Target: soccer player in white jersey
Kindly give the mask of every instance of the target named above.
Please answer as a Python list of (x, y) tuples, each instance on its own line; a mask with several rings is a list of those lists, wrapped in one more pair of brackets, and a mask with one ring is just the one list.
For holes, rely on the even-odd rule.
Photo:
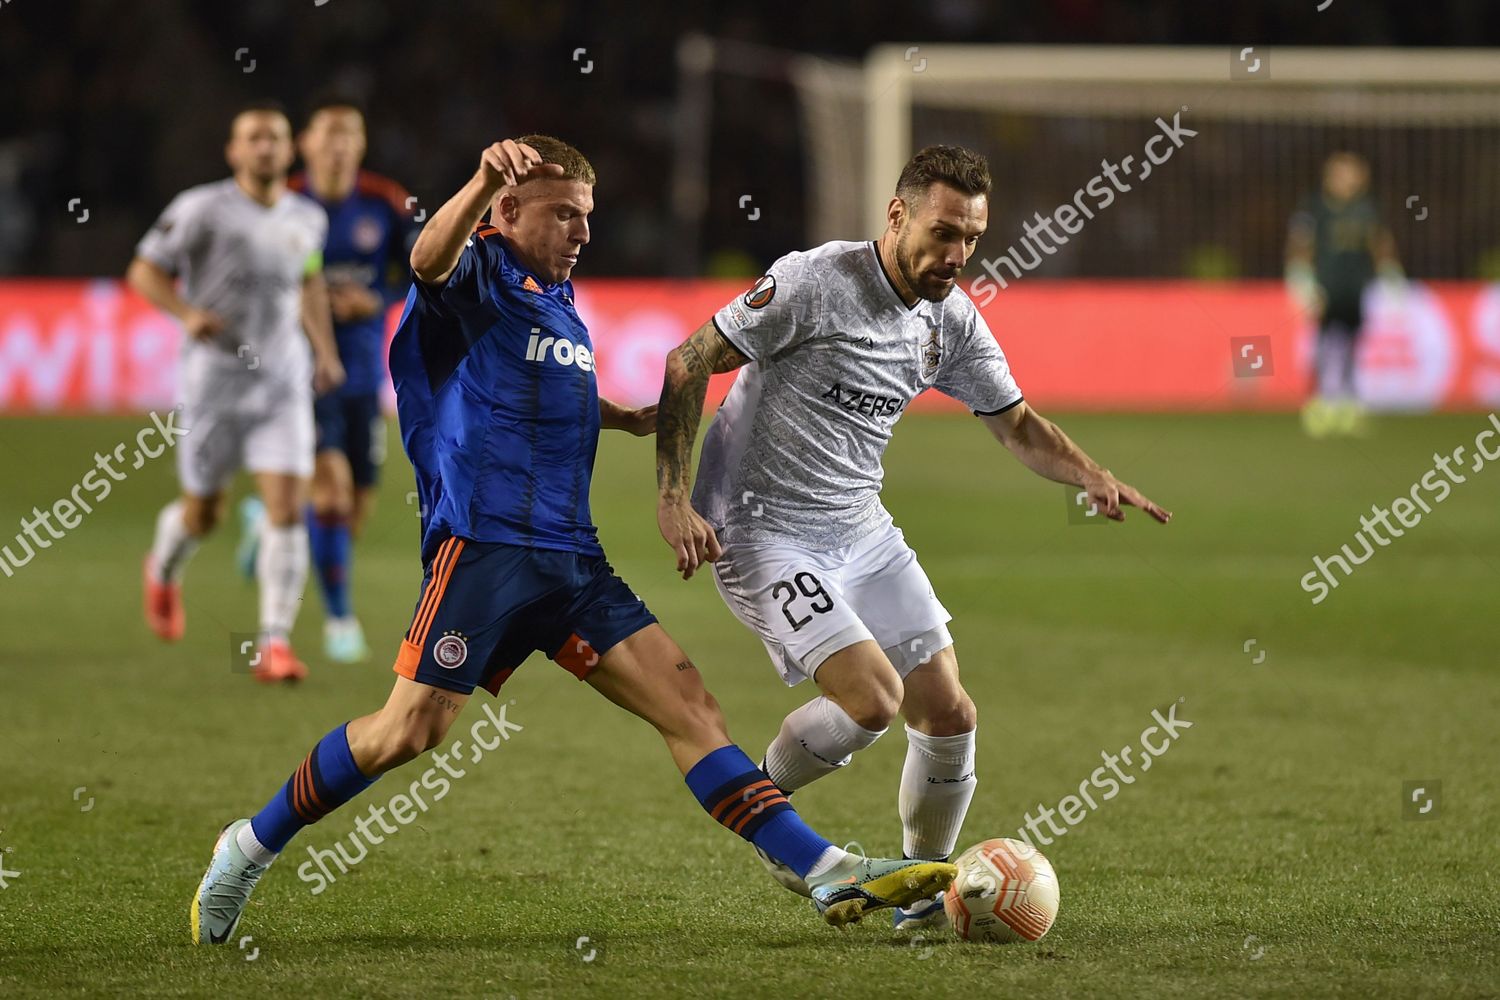
[[(790, 713), (766, 753), (763, 770), (787, 794), (844, 766), (902, 715), (909, 746), (897, 801), (907, 857), (945, 860), (952, 852), (974, 790), (976, 709), (960, 682), (947, 611), (880, 499), (882, 456), (895, 424), (913, 398), (930, 387), (963, 401), (1014, 456), (1039, 475), (1081, 488), (1110, 519), (1123, 520), (1122, 505), (1134, 505), (1164, 524), (1171, 515), (1093, 461), (1059, 429), (1028, 406), (979, 310), (956, 282), (986, 227), (990, 175), (984, 158), (959, 146), (922, 149), (904, 168), (887, 210), (887, 229), (877, 242), (830, 242), (782, 257), (744, 296), (731, 302), (669, 356), (658, 411), (658, 524), (685, 578), (712, 562), (717, 588), (734, 614), (761, 637), (777, 671), (788, 686), (812, 678), (822, 694)], [(704, 439), (696, 487), (692, 489), (692, 452), (710, 375), (743, 367)], [(940, 897), (896, 912), (897, 928), (929, 926), (945, 920)], [(783, 885), (802, 888), (773, 858), (761, 857)]]
[(179, 420), (186, 432), (175, 454), (182, 495), (161, 510), (144, 570), (145, 616), (149, 627), (165, 641), (180, 640), (186, 624), (180, 587), (184, 568), (201, 541), (223, 517), (225, 489), (239, 468), (253, 473), (268, 519), (257, 560), (261, 640), (252, 661), (256, 678), (264, 682), (301, 680), (307, 671), (291, 651), (289, 640), (309, 569), (308, 539), (303, 516), (314, 458), (313, 395), (336, 387), (344, 377), (334, 340), (320, 261), (327, 223), (325, 212), (311, 199), (287, 190), (286, 178), (294, 155), (290, 121), (278, 106), (257, 103), (234, 116), (225, 153), (233, 177), (191, 188), (176, 196), (138, 246), (126, 278), (136, 291), (181, 322), (184, 332), (178, 371)]

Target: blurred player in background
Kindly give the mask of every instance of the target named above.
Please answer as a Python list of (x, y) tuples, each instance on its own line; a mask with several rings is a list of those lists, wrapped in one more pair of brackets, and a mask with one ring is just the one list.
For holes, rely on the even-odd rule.
[[(599, 397), (593, 345), (574, 304), (571, 274), (590, 235), (595, 170), (577, 149), (551, 136), (528, 136), (488, 146), (473, 177), (430, 218), (411, 252), (413, 283), (390, 354), (403, 439), (421, 500), (423, 591), (394, 667), (398, 676), (384, 708), (333, 728), (257, 815), (225, 826), (190, 908), (193, 940), (223, 943), (231, 938), (254, 886), (294, 835), (359, 794), (383, 774), (437, 745), (478, 686), (493, 694), (533, 652), (541, 652), (609, 699), (657, 728), (696, 799), (719, 824), (787, 863), (810, 887), (818, 912), (832, 925), (859, 920), (864, 911), (914, 902), (948, 886), (957, 870), (953, 865), (853, 856), (815, 833), (728, 735), (722, 714), (697, 668), (608, 564), (593, 525), (588, 497), (601, 427), (647, 435), (655, 428), (655, 407), (629, 409)], [(712, 877), (703, 887), (706, 904), (732, 903), (734, 894)]]
[(256, 565), (260, 602), (260, 646), (253, 660), (256, 679), (265, 682), (302, 679), (307, 671), (291, 652), (289, 638), (305, 587), (309, 555), (304, 513), (313, 461), (313, 396), (337, 388), (344, 378), (333, 337), (321, 262), (327, 220), (315, 202), (288, 190), (286, 180), (294, 156), (290, 122), (280, 106), (258, 103), (234, 116), (225, 153), (233, 177), (188, 189), (175, 197), (139, 244), (126, 279), (139, 294), (180, 321), (185, 331), (177, 373), (180, 422), (186, 432), (175, 453), (183, 495), (162, 509), (145, 566), (145, 614), (149, 627), (166, 641), (181, 639), (186, 624), (180, 588), (184, 568), (199, 544), (223, 516), (226, 486), (241, 467), (252, 473), (265, 507), (267, 520)]
[[(948, 613), (880, 498), (883, 454), (910, 400), (930, 388), (962, 401), (1016, 458), (1038, 475), (1083, 489), (1100, 512), (1119, 521), (1126, 503), (1165, 523), (1171, 515), (1103, 468), (1024, 400), (997, 342), (957, 279), (986, 227), (991, 178), (984, 157), (960, 147), (936, 146), (920, 150), (904, 168), (887, 209), (888, 228), (878, 241), (836, 241), (783, 257), (742, 297), (732, 300), (669, 356), (657, 417), (658, 524), (685, 578), (710, 561), (720, 593), (736, 617), (759, 636), (788, 687), (811, 678), (822, 693), (787, 716), (761, 768), (787, 794), (843, 767), (903, 715), (908, 748), (897, 799), (906, 857), (945, 861), (952, 853), (975, 788), (976, 709), (959, 678)], [(710, 375), (743, 367), (705, 436), (695, 489), (691, 455)], [(947, 923), (940, 894), (895, 912), (898, 930)], [(760, 858), (784, 886), (806, 893), (806, 886), (763, 850)]]
[(1364, 433), (1366, 420), (1355, 382), (1357, 350), (1364, 323), (1363, 298), (1367, 286), (1377, 274), (1396, 288), (1405, 282), (1392, 234), (1383, 224), (1369, 192), (1369, 167), (1365, 160), (1352, 152), (1335, 152), (1325, 161), (1321, 192), (1308, 198), (1291, 219), (1286, 254), (1286, 286), (1295, 302), (1317, 322), (1314, 395), (1302, 409), (1303, 428), (1312, 436)]
[[(347, 377), (342, 387), (317, 399), (314, 407), (317, 437), (315, 468), (307, 518), (312, 560), (325, 606), (324, 647), (329, 660), (355, 663), (368, 657), (367, 643), (351, 602), (351, 545), (371, 511), (386, 450), (386, 431), (381, 398), (387, 379), (385, 360), (385, 317), (388, 306), (404, 297), (408, 281), (406, 258), (413, 230), (407, 192), (396, 182), (360, 168), (367, 146), (363, 113), (353, 101), (333, 95), (315, 104), (298, 144), (307, 170), (290, 177), (289, 186), (319, 202), (329, 219), (323, 264), (339, 356)], [(242, 505), (241, 570), (250, 576), (264, 507), (249, 497)]]

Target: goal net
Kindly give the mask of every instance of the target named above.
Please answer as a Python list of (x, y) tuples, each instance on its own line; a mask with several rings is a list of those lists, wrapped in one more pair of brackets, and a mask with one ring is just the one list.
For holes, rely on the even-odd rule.
[[(1372, 191), (1410, 274), (1424, 278), (1500, 278), (1500, 58), (1475, 50), (960, 46), (894, 45), (876, 48), (860, 67), (803, 57), (791, 72), (802, 112), (808, 167), (808, 242), (877, 235), (899, 170), (914, 150), (935, 142), (970, 146), (988, 155), (995, 181), (990, 208), (991, 235), (1004, 245), (1026, 221), (1070, 202), (1109, 163), (1134, 162), (1117, 174), (1117, 198), (1039, 270), (1038, 277), (1145, 277), (1266, 278), (1281, 274), (1287, 221), (1299, 202), (1318, 189), (1323, 161), (1332, 151), (1351, 150), (1370, 162)], [(1169, 156), (1143, 174), (1146, 142), (1162, 131), (1157, 119), (1181, 125)]]

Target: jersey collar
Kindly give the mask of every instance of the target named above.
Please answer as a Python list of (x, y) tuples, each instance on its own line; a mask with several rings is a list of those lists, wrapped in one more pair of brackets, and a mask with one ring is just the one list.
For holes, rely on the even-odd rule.
[(908, 305), (901, 296), (885, 267), (878, 250), (878, 243), (873, 240), (868, 244), (877, 267), (887, 287), (891, 293), (895, 304), (908, 313), (912, 312), (921, 306), (923, 300), (919, 297), (916, 303)]
[(506, 283), (520, 288), (524, 290), (549, 296), (560, 296), (572, 304), (574, 297), (571, 279), (567, 279), (560, 283), (548, 284), (522, 266), (515, 256), (507, 240), (497, 232), (492, 238), (497, 240), (501, 251), (501, 274)]

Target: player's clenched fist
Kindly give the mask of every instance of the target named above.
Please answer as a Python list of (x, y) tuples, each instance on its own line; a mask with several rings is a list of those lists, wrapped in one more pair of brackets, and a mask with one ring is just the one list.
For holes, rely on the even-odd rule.
[(662, 536), (677, 555), (677, 570), (688, 580), (702, 564), (719, 560), (722, 549), (712, 526), (697, 513), (687, 501), (661, 500), (658, 507), (658, 523)]
[(530, 145), (509, 139), (489, 145), (481, 155), (480, 174), (487, 189), (496, 190), (506, 186), (513, 186), (533, 177), (560, 176), (565, 172), (560, 165), (544, 163), (540, 154)]

